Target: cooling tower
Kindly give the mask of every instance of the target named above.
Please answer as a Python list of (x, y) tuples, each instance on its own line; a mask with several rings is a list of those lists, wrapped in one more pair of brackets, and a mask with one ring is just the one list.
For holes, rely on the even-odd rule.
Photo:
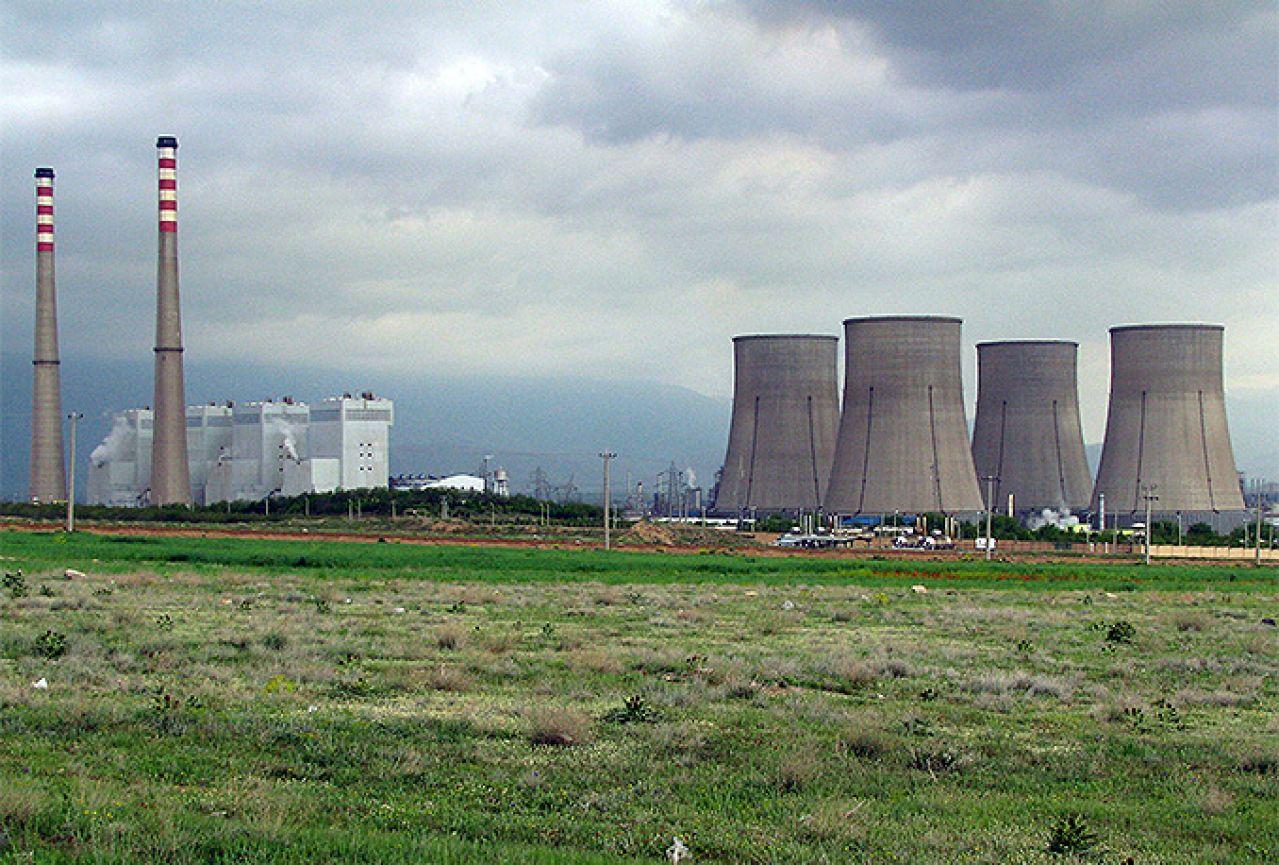
[(38, 168), (35, 173), (36, 195), (36, 306), (33, 365), (33, 406), (29, 472), (29, 496), (32, 501), (48, 502), (66, 500), (66, 482), (61, 423), (60, 372), (56, 307), (56, 288), (54, 258), (54, 208), (53, 195), (54, 173), (51, 168)]
[(151, 503), (156, 504), (190, 504), (192, 500), (188, 464), (178, 272), (176, 155), (178, 144), (175, 137), (159, 137), (158, 142), (158, 253), (154, 401), (154, 430), (151, 479)]
[(744, 511), (775, 512), (817, 509), (822, 501), (832, 459), (838, 422), (837, 363), (838, 337), (803, 335), (759, 335), (734, 337), (735, 386), (729, 441), (715, 508), (720, 513), (740, 513)]
[(851, 318), (845, 321), (846, 366), (843, 405), (835, 457), (825, 504), (828, 512), (848, 515), (934, 512), (965, 513), (981, 511), (982, 503), (969, 444), (962, 392), (960, 343), (961, 319), (933, 316)]
[(1165, 514), (1180, 512), (1192, 521), (1212, 521), (1217, 513), (1244, 509), (1229, 433), (1224, 401), (1222, 325), (1129, 325), (1111, 329), (1111, 389), (1104, 446), (1092, 502), (1095, 509), (1104, 493), (1108, 513), (1145, 516), (1144, 488), (1153, 485), (1158, 499), (1151, 510)]
[(978, 345), (978, 395), (972, 452), (978, 478), (995, 477), (991, 485), (983, 480), (980, 489), (984, 496), (993, 488), (993, 498), (987, 504), (998, 509), (1006, 503), (1011, 493), (1017, 511), (1052, 509), (1078, 511), (1088, 507), (1092, 481), (1085, 454), (1078, 402), (1077, 377), (1077, 343), (1064, 341), (1027, 341), (984, 342)]

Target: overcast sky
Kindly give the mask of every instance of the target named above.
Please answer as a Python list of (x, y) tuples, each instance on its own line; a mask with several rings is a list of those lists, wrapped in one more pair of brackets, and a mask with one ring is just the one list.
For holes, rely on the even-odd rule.
[(32, 168), (49, 163), (57, 169), (59, 282), (64, 350), (115, 357), (151, 351), (154, 296), (154, 137), (178, 135), (183, 297), (188, 364), (205, 358), (262, 363), (305, 362), (387, 370), (655, 379), (718, 396), (731, 392), (731, 335), (775, 331), (838, 332), (843, 317), (880, 313), (948, 313), (965, 318), (965, 340), (1054, 336), (1079, 340), (1086, 439), (1102, 440), (1111, 324), (1192, 319), (1227, 324), (1227, 389), (1257, 405), (1279, 406), (1278, 16), (1274, 2), (1131, 2), (970, 4), (884, 2), (236, 3), (5, 3), (0, 3), (0, 169), (3, 173), (3, 348), (30, 351)]

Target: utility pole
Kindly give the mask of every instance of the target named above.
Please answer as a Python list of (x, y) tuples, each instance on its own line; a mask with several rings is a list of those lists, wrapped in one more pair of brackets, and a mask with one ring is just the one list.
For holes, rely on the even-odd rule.
[(75, 501), (76, 436), (78, 420), (83, 417), (83, 413), (72, 411), (66, 416), (70, 422), (70, 430), (69, 447), (70, 457), (68, 477), (66, 531), (71, 534), (75, 529), (75, 517), (74, 513)]
[(988, 561), (992, 559), (993, 548), (992, 527), (994, 484), (999, 480), (998, 476), (992, 475), (987, 475), (982, 478), (987, 484), (986, 511), (986, 534), (985, 557)]
[(610, 520), (611, 512), (610, 461), (618, 456), (615, 452), (605, 451), (598, 454), (603, 459), (603, 498), (604, 546), (606, 550), (611, 549), (611, 531)]
[(1158, 500), (1158, 496), (1155, 493), (1156, 485), (1148, 485), (1143, 488), (1142, 497), (1145, 503), (1145, 532), (1144, 557), (1146, 566), (1151, 564), (1151, 540), (1152, 528), (1151, 524), (1152, 506), (1153, 502)]
[[(1261, 563), (1261, 549), (1263, 518), (1263, 504), (1259, 494), (1257, 501), (1256, 545), (1255, 562), (1258, 567)], [(72, 440), (72, 455), (74, 455), (74, 437)], [(72, 429), (74, 433), (74, 422)]]
[(1105, 539), (1106, 521), (1105, 492), (1099, 493), (1099, 500), (1100, 532), (1102, 536), (1103, 554), (1109, 554), (1109, 542)]

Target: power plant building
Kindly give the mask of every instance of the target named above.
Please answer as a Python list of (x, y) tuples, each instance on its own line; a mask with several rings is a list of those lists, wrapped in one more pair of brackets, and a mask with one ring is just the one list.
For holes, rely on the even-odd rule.
[(1189, 523), (1206, 522), (1223, 531), (1246, 519), (1225, 410), (1223, 375), (1224, 328), (1219, 325), (1171, 324), (1111, 327), (1111, 385), (1105, 440), (1092, 501), (1093, 509), (1101, 510), (1103, 497), (1107, 513), (1126, 523), (1144, 520), (1147, 495), (1152, 496), (1151, 511), (1155, 518), (1169, 519), (1179, 515)]
[[(314, 408), (292, 400), (189, 406), (186, 411), (186, 439), (192, 502), (203, 504), (348, 489), (387, 487), (389, 474), (389, 429), (393, 422), (393, 401), (369, 393), (357, 398), (346, 396), (326, 399)], [(111, 433), (90, 457), (88, 498), (91, 503), (121, 506), (138, 506), (154, 503), (150, 485), (155, 413), (149, 407), (116, 413)]]
[(714, 510), (724, 514), (793, 512), (819, 509), (826, 489), (839, 421), (837, 366), (838, 337), (818, 335), (753, 335), (734, 338), (735, 380), (732, 417), (727, 450)]
[(972, 444), (972, 453), (983, 496), (990, 495), (989, 508), (1004, 511), (1011, 497), (1013, 513), (1050, 509), (1057, 512), (1080, 511), (1089, 506), (1092, 482), (1085, 452), (1079, 409), (1077, 381), (1077, 343), (1057, 340), (1021, 340), (978, 343), (978, 396)]
[(983, 506), (969, 441), (964, 405), (961, 371), (961, 319), (935, 316), (886, 316), (845, 320), (845, 387), (837, 445), (825, 502), (826, 512), (847, 516), (940, 512), (955, 515), (977, 513)]

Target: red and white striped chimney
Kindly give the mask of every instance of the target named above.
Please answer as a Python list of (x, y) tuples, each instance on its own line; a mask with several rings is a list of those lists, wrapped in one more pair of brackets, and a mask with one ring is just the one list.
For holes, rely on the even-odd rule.
[(158, 176), (158, 251), (153, 434), (152, 445), (151, 504), (192, 504), (190, 484), (185, 419), (185, 397), (178, 271), (176, 162), (177, 138), (164, 136), (157, 140)]
[(66, 500), (66, 482), (61, 423), (60, 370), (57, 323), (54, 259), (54, 171), (46, 166), (35, 170), (36, 204), (36, 295), (33, 367), (33, 405), (29, 470), (29, 499), (40, 502)]
[(177, 160), (177, 139), (172, 137), (160, 137), (157, 142), (158, 168), (159, 232), (177, 232), (177, 182), (176, 178)]

